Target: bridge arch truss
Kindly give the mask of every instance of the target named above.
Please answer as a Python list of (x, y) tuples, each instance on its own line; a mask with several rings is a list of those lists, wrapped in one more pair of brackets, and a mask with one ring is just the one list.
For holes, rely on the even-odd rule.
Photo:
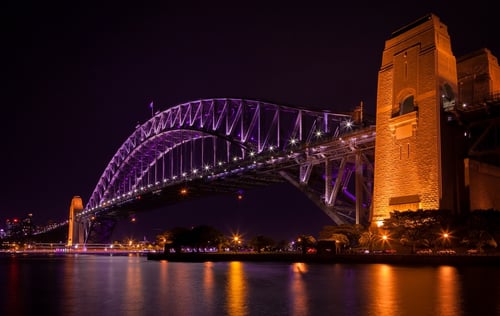
[[(364, 169), (373, 170), (371, 154), (374, 146), (374, 128), (356, 131), (350, 114), (341, 114), (323, 110), (314, 110), (281, 105), (255, 100), (221, 98), (199, 100), (180, 104), (157, 113), (136, 129), (119, 148), (103, 172), (85, 207), (75, 218), (84, 228), (87, 240), (93, 225), (90, 218), (100, 217), (116, 217), (121, 206), (131, 202), (142, 196), (175, 188), (184, 183), (210, 183), (210, 189), (215, 189), (213, 183), (217, 183), (218, 190), (234, 191), (246, 185), (252, 187), (271, 183), (288, 181), (300, 189), (313, 200), (338, 224), (345, 223), (332, 208), (354, 171), (360, 184), (354, 189), (357, 194), (364, 189), (371, 194), (370, 176), (363, 180)], [(369, 208), (370, 200), (358, 202), (357, 208)], [(312, 181), (313, 170), (319, 170), (319, 181)], [(353, 220), (352, 208), (343, 214)], [(103, 229), (109, 232), (109, 227)]]
[(236, 99), (207, 99), (181, 104), (158, 113), (142, 125), (138, 126), (132, 134), (120, 147), (105, 169), (87, 204), (86, 209), (102, 206), (104, 202), (134, 194), (137, 190), (170, 181), (181, 180), (188, 178), (214, 174), (214, 170), (264, 154), (293, 154), (294, 151), (324, 139), (338, 136), (347, 128), (351, 116), (344, 114), (339, 114), (322, 111), (315, 111), (283, 106), (259, 101)]

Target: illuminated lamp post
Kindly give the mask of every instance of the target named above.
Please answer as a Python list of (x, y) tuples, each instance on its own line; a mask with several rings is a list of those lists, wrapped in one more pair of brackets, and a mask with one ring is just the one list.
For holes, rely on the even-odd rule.
[(447, 248), (445, 246), (448, 244), (450, 236), (448, 232), (443, 232), (442, 237), (443, 245), (442, 243), (443, 248)]
[(238, 235), (234, 235), (233, 238), (233, 245), (234, 251), (237, 251), (238, 249), (241, 244), (241, 240), (239, 236)]
[(388, 239), (388, 237), (385, 233), (382, 237), (382, 250), (385, 250), (385, 245)]

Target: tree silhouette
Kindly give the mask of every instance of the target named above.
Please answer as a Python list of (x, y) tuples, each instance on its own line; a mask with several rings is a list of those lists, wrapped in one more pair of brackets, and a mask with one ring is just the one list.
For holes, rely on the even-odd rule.
[(264, 250), (269, 251), (276, 244), (274, 240), (272, 238), (261, 235), (255, 237), (250, 240), (250, 244), (259, 254), (264, 248)]

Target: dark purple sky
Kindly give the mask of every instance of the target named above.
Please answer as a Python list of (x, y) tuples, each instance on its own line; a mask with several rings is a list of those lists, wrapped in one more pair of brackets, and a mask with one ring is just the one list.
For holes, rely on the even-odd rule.
[[(0, 227), (10, 218), (33, 213), (36, 224), (66, 219), (72, 196), (80, 195), (86, 203), (102, 173), (115, 152), (133, 131), (137, 123), (143, 123), (151, 114), (148, 106), (152, 100), (158, 110), (200, 98), (229, 97), (267, 100), (280, 104), (318, 107), (338, 111), (350, 111), (363, 100), (368, 113), (374, 114), (378, 73), (385, 41), (393, 31), (431, 12), (437, 14), (448, 27), (454, 52), (457, 57), (484, 47), (490, 48), (495, 55), (500, 56), (498, 18), (489, 1), (460, 2), (458, 1), (380, 1), (378, 6), (368, 7), (360, 2), (338, 5), (331, 1), (326, 5), (289, 1), (260, 5), (253, 2), (232, 1), (225, 4), (215, 1), (179, 4), (168, 1), (148, 6), (136, 2), (132, 7), (126, 2), (92, 4), (88, 2), (65, 4), (3, 4), (0, 11), (3, 84), (1, 98), (2, 119)], [(244, 201), (210, 199), (140, 215), (134, 226), (120, 224), (117, 238), (131, 234), (150, 238), (160, 231), (173, 227), (205, 224), (216, 225), (225, 233), (238, 230), (250, 236), (264, 234), (279, 239), (289, 239), (300, 233), (317, 234), (322, 227), (334, 223), (290, 185), (247, 193)]]

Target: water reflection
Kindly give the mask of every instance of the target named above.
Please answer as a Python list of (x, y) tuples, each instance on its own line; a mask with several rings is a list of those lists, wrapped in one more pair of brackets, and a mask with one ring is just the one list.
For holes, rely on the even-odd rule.
[(65, 260), (62, 271), (63, 272), (63, 276), (62, 280), (63, 284), (63, 297), (62, 299), (64, 303), (62, 306), (63, 314), (74, 314), (74, 310), (71, 306), (76, 306), (76, 302), (77, 298), (75, 295), (75, 291), (77, 290), (77, 278), (74, 277), (79, 274), (78, 267), (73, 260)]
[(458, 274), (456, 268), (448, 266), (430, 267), (405, 267), (389, 265), (373, 265), (373, 283), (369, 288), (373, 291), (372, 295), (368, 295), (368, 300), (372, 302), (371, 305), (375, 311), (374, 315), (400, 315), (405, 310), (411, 310), (414, 315), (461, 315), (460, 306), (461, 289), (458, 280)]
[(6, 281), (7, 287), (10, 290), (6, 293), (7, 297), (5, 301), (7, 315), (13, 315), (18, 313), (23, 315), (23, 305), (21, 301), (22, 295), (20, 295), (22, 290), (21, 285), (22, 285), (21, 281), (20, 268), (18, 263), (14, 258), (8, 266), (8, 272)]
[(193, 315), (195, 306), (194, 305), (198, 298), (195, 292), (196, 287), (199, 283), (200, 277), (199, 273), (194, 273), (192, 265), (187, 264), (171, 263), (170, 266), (172, 270), (172, 277), (168, 285), (171, 296), (170, 295), (171, 300), (168, 305), (169, 307), (169, 312), (173, 315)]
[(461, 292), (459, 293), (461, 302), (458, 308), (462, 311), (464, 315), (500, 315), (500, 270), (498, 266), (491, 266), (487, 267), (461, 267), (457, 269), (457, 277), (460, 283)]
[(308, 304), (308, 296), (306, 286), (304, 278), (304, 274), (308, 272), (308, 266), (303, 263), (293, 263), (291, 267), (292, 272), (289, 291), (290, 299), (291, 304), (290, 311), (292, 315), (308, 315), (309, 311)]
[(137, 313), (140, 313), (145, 303), (144, 300), (144, 290), (143, 285), (141, 265), (137, 262), (136, 258), (129, 257), (126, 271), (125, 272), (125, 286), (124, 299), (123, 306), (129, 306), (128, 308), (124, 308), (124, 315), (137, 315)]
[(374, 275), (372, 288), (373, 292), (373, 296), (371, 297), (373, 308), (374, 306), (375, 315), (384, 315), (388, 316), (395, 315), (399, 315), (399, 310), (395, 307), (397, 307), (396, 301), (397, 301), (395, 289), (395, 284), (396, 280), (394, 278), (393, 267), (386, 264), (378, 265)]
[(461, 291), (459, 282), (457, 280), (457, 271), (455, 267), (447, 266), (442, 266), (438, 268), (437, 273), (438, 282), (437, 295), (439, 299), (437, 302), (438, 315), (461, 315), (459, 308), (460, 304), (460, 296)]
[(204, 292), (203, 299), (203, 303), (206, 307), (207, 310), (212, 310), (213, 308), (213, 303), (215, 299), (214, 294), (215, 293), (214, 286), (215, 286), (214, 273), (213, 269), (214, 263), (212, 262), (205, 262), (204, 264), (203, 281), (203, 294)]
[(157, 291), (158, 289), (158, 297), (165, 301), (169, 300), (168, 290), (169, 282), (169, 263), (166, 261), (160, 261), (159, 265), (158, 278), (158, 282), (159, 280)]
[(482, 315), (500, 315), (500, 270), (496, 267), (413, 266), (376, 264), (332, 264), (221, 262), (191, 263), (162, 262), (149, 262), (142, 258), (76, 256), (53, 258), (6, 258), (0, 261), (0, 308), (0, 315), (38, 315), (42, 314), (53, 315), (230, 315), (358, 315), (366, 316), (427, 315), (457, 316)]
[(247, 290), (246, 277), (242, 262), (233, 261), (228, 264), (228, 275), (226, 291), (227, 299), (227, 311), (229, 315), (248, 315), (247, 302)]

